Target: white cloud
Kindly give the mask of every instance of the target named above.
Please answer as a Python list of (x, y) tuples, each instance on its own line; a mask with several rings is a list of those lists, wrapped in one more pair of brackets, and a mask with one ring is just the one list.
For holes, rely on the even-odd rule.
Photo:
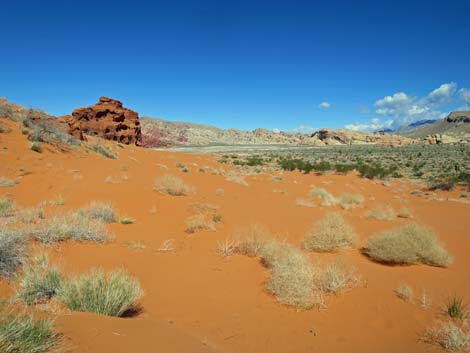
[(467, 107), (466, 109), (470, 109), (470, 89), (468, 88), (462, 88), (459, 90), (459, 94), (462, 99), (465, 103)]
[(297, 127), (292, 129), (291, 132), (296, 133), (302, 133), (306, 134), (315, 132), (316, 131), (315, 128), (309, 125), (301, 125)]
[(281, 130), (277, 128), (273, 128), (272, 131), (272, 132), (276, 133), (280, 133), (281, 131)]
[(442, 84), (423, 97), (418, 97), (412, 96), (402, 91), (384, 97), (375, 101), (375, 113), (382, 118), (375, 117), (367, 122), (362, 122), (346, 125), (346, 128), (354, 130), (373, 131), (390, 128), (392, 129), (421, 120), (434, 120), (444, 118), (450, 111), (455, 109), (456, 93), (458, 92), (458, 98), (463, 101), (470, 107), (470, 89), (463, 88), (458, 91), (456, 82), (451, 82)]
[(393, 120), (387, 120), (383, 121), (377, 118), (374, 118), (367, 122), (360, 123), (358, 122), (346, 125), (345, 128), (350, 130), (359, 131), (375, 131), (387, 129), (391, 128), (393, 123)]
[(329, 102), (323, 101), (325, 102), (321, 102), (319, 105), (319, 108), (326, 109), (330, 108), (331, 104)]

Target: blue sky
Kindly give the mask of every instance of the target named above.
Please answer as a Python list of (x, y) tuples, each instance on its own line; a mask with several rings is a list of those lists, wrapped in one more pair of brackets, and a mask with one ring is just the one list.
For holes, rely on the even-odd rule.
[(47, 1), (4, 1), (0, 7), (0, 30), (3, 36), (0, 51), (0, 95), (20, 104), (44, 109), (54, 115), (68, 114), (76, 107), (94, 104), (101, 95), (117, 98), (142, 115), (246, 129), (262, 128), (305, 131), (323, 127), (365, 129), (389, 127), (420, 119), (440, 117), (447, 112), (470, 104), (470, 1), (244, 1), (138, 1)]

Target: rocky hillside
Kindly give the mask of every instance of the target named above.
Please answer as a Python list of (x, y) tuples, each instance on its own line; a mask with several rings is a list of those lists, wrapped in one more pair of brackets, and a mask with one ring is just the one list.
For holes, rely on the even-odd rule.
[(408, 145), (416, 142), (412, 139), (402, 136), (379, 133), (369, 133), (344, 130), (323, 129), (311, 134), (306, 134), (282, 132), (276, 132), (261, 128), (250, 131), (234, 129), (221, 129), (213, 126), (181, 122), (172, 122), (160, 119), (148, 118), (142, 118), (143, 145), (149, 147), (163, 147), (183, 145), (198, 145), (225, 144), (230, 145), (271, 144), (304, 145), (319, 145), (373, 144), (382, 145)]
[(431, 125), (419, 128), (403, 135), (415, 139), (423, 139), (429, 143), (453, 143), (457, 142), (470, 143), (470, 111), (456, 111), (451, 113), (445, 118), (438, 121)]

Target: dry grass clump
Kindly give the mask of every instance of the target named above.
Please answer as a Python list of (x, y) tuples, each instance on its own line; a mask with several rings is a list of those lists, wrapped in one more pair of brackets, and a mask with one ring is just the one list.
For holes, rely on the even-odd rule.
[(406, 207), (402, 207), (397, 214), (397, 217), (402, 218), (410, 218), (412, 217), (412, 213), (410, 209)]
[(315, 270), (308, 257), (292, 245), (287, 243), (274, 240), (269, 240), (262, 248), (260, 254), (263, 263), (268, 269), (271, 276), (266, 285), (268, 291), (275, 295), (278, 300), (282, 303), (295, 306), (301, 308), (310, 308), (316, 303), (314, 294), (315, 286)]
[(468, 318), (468, 307), (464, 300), (460, 297), (456, 295), (455, 295), (448, 299), (445, 309), (445, 314), (454, 319), (464, 320)]
[(186, 225), (186, 232), (190, 233), (194, 233), (202, 231), (214, 231), (216, 230), (214, 222), (210, 219), (207, 218), (206, 215), (202, 214), (198, 214), (190, 217), (185, 221)]
[(26, 252), (27, 244), (27, 238), (20, 232), (13, 230), (2, 228), (0, 228), (0, 276), (11, 277), (16, 271), (18, 267), (22, 265), (25, 261)]
[(395, 294), (401, 299), (405, 301), (411, 301), (413, 298), (413, 291), (412, 287), (406, 284), (400, 284), (400, 286), (395, 290)]
[(346, 193), (341, 195), (338, 201), (338, 202), (343, 209), (348, 209), (355, 208), (361, 206), (364, 200), (363, 196), (359, 194), (354, 194)]
[(424, 336), (424, 340), (429, 343), (438, 345), (445, 350), (452, 352), (465, 352), (470, 350), (470, 331), (467, 323), (463, 323), (458, 326), (455, 322), (449, 321), (450, 322), (440, 323), (438, 326), (428, 330), (427, 331)]
[(217, 252), (220, 256), (225, 257), (227, 257), (232, 256), (236, 254), (238, 250), (238, 243), (236, 240), (232, 239), (226, 239), (222, 242), (218, 242), (217, 247)]
[(228, 175), (226, 178), (227, 181), (229, 181), (242, 185), (246, 186), (250, 185), (248, 183), (243, 176), (237, 175)]
[(123, 216), (119, 218), (118, 222), (121, 224), (126, 225), (135, 223), (135, 219), (132, 218), (127, 216)]
[(237, 243), (237, 253), (253, 257), (259, 255), (262, 249), (271, 236), (268, 230), (263, 226), (257, 223), (253, 223), (246, 227), (239, 229), (235, 232), (235, 238), (240, 240)]
[(386, 220), (391, 220), (395, 217), (396, 213), (394, 209), (389, 205), (379, 205), (374, 209), (367, 212), (365, 216), (369, 219)]
[(33, 238), (43, 243), (52, 243), (70, 240), (84, 242), (88, 241), (95, 242), (106, 242), (110, 237), (106, 229), (104, 222), (99, 219), (93, 219), (86, 216), (81, 213), (68, 213), (62, 215), (56, 216), (42, 223), (28, 229), (28, 231)]
[(114, 207), (109, 203), (97, 201), (92, 201), (86, 208), (82, 210), (86, 215), (92, 219), (96, 219), (101, 220), (107, 223), (111, 223), (115, 222), (116, 218)]
[(57, 267), (50, 267), (47, 256), (43, 255), (34, 259), (31, 263), (25, 266), (23, 274), (19, 281), (20, 289), (17, 295), (23, 302), (29, 305), (44, 302), (55, 296), (59, 291), (63, 283), (63, 277), (60, 271)]
[(59, 298), (69, 309), (74, 311), (91, 312), (111, 316), (119, 317), (124, 315), (129, 312), (137, 309), (136, 302), (142, 295), (142, 291), (138, 280), (130, 276), (123, 270), (114, 271), (107, 273), (98, 269), (82, 275), (74, 279), (68, 280), (63, 286), (59, 294)]
[(321, 199), (323, 200), (322, 205), (324, 206), (328, 206), (335, 205), (337, 201), (336, 200), (329, 192), (322, 188), (317, 187), (311, 191), (310, 195), (312, 198)]
[(25, 224), (29, 224), (34, 223), (40, 220), (45, 218), (43, 209), (40, 205), (38, 207), (22, 209), (17, 212), (16, 214), (16, 218), (21, 222)]
[(300, 199), (296, 199), (295, 203), (297, 206), (310, 207), (312, 208), (316, 206), (314, 203), (308, 200), (302, 199), (298, 198)]
[(9, 216), (11, 212), (14, 208), (14, 202), (4, 198), (0, 198), (0, 217), (2, 217)]
[(2, 310), (0, 318), (0, 351), (3, 353), (42, 353), (49, 352), (59, 343), (61, 336), (54, 332), (52, 320), (44, 319), (34, 320), (31, 316), (24, 314), (10, 313), (6, 313)]
[(11, 187), (16, 185), (16, 182), (10, 179), (4, 177), (0, 177), (0, 187)]
[(415, 223), (411, 223), (401, 227), (383, 232), (369, 238), (366, 245), (362, 250), (364, 254), (368, 255), (372, 259), (378, 262), (389, 264), (415, 264), (420, 263), (435, 266), (446, 267), (451, 261), (451, 257), (444, 248), (440, 245), (439, 240), (435, 233), (431, 229)]
[(317, 223), (317, 225), (306, 233), (303, 245), (305, 249), (325, 252), (326, 251), (333, 251), (342, 248), (354, 246), (356, 242), (356, 235), (353, 229), (344, 219), (339, 213), (330, 213)]
[(155, 181), (154, 185), (154, 189), (162, 193), (174, 196), (181, 196), (186, 195), (192, 192), (193, 188), (185, 183), (182, 179), (176, 176), (166, 174), (161, 177)]
[(316, 285), (322, 292), (332, 294), (336, 294), (351, 286), (351, 284), (357, 281), (354, 271), (341, 262), (334, 262), (329, 264), (317, 274)]

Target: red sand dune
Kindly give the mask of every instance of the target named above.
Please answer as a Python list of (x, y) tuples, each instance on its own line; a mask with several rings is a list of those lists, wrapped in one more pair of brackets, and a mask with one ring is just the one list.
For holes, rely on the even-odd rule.
[[(0, 189), (0, 197), (8, 193), (21, 207), (31, 207), (44, 200), (51, 200), (60, 195), (66, 200), (64, 206), (49, 206), (47, 214), (81, 207), (93, 200), (110, 201), (119, 213), (129, 215), (137, 221), (131, 225), (112, 224), (108, 226), (115, 236), (115, 241), (104, 245), (67, 243), (45, 248), (54, 263), (59, 263), (68, 276), (96, 267), (111, 269), (123, 267), (139, 279), (145, 292), (141, 300), (143, 312), (133, 318), (114, 318), (86, 313), (57, 313), (56, 328), (65, 335), (64, 345), (79, 353), (181, 352), (287, 353), (318, 352), (375, 352), (414, 353), (439, 351), (439, 348), (420, 341), (420, 334), (436, 320), (443, 319), (441, 310), (448, 295), (457, 293), (470, 303), (470, 283), (468, 279), (470, 239), (470, 205), (450, 200), (434, 201), (409, 193), (417, 186), (394, 180), (389, 187), (351, 174), (347, 176), (285, 173), (281, 182), (274, 182), (271, 175), (262, 174), (246, 177), (249, 187), (228, 181), (223, 176), (198, 172), (199, 167), (229, 168), (217, 163), (215, 157), (204, 155), (188, 155), (150, 150), (133, 146), (118, 147), (119, 159), (113, 160), (82, 151), (58, 152), (46, 146), (41, 154), (30, 150), (28, 141), (10, 121), (1, 120), (14, 131), (0, 135), (0, 175), (20, 182), (14, 187)], [(372, 262), (354, 248), (334, 254), (310, 254), (312, 261), (325, 261), (339, 257), (356, 268), (362, 279), (361, 284), (350, 291), (326, 298), (327, 309), (301, 311), (280, 304), (264, 288), (267, 272), (257, 259), (240, 256), (222, 258), (216, 253), (217, 243), (231, 236), (235, 229), (253, 222), (264, 224), (275, 234), (294, 244), (300, 243), (306, 231), (327, 212), (337, 209), (354, 226), (360, 238), (360, 244), (376, 232), (409, 222), (399, 218), (389, 221), (364, 219), (364, 213), (380, 204), (390, 204), (397, 210), (404, 206), (412, 210), (415, 220), (433, 228), (455, 259), (447, 269), (421, 265), (405, 266), (386, 266)], [(361, 193), (365, 198), (364, 207), (345, 211), (336, 206), (307, 208), (294, 205), (297, 198), (307, 198), (312, 185), (324, 187), (335, 196), (345, 192)], [(186, 233), (184, 220), (192, 214), (191, 206), (198, 203), (217, 204), (223, 219), (215, 232)], [(178, 175), (195, 188), (194, 194), (180, 197), (167, 196), (153, 190), (154, 179), (166, 173)], [(417, 303), (403, 302), (393, 292), (404, 281), (412, 286), (417, 297), (424, 290), (433, 302), (426, 311)], [(0, 297), (5, 298), (13, 294), (14, 284), (1, 282)], [(167, 239), (173, 239), (175, 251), (159, 253), (158, 246)], [(130, 249), (125, 244), (132, 241), (145, 243), (146, 249)], [(186, 163), (191, 172), (183, 173), (174, 165), (178, 162)], [(458, 192), (439, 193), (442, 198), (458, 198)], [(29, 174), (20, 177), (20, 169), (29, 170)], [(217, 188), (224, 189), (224, 195), (216, 195)], [(168, 165), (167, 171), (156, 164)]]

